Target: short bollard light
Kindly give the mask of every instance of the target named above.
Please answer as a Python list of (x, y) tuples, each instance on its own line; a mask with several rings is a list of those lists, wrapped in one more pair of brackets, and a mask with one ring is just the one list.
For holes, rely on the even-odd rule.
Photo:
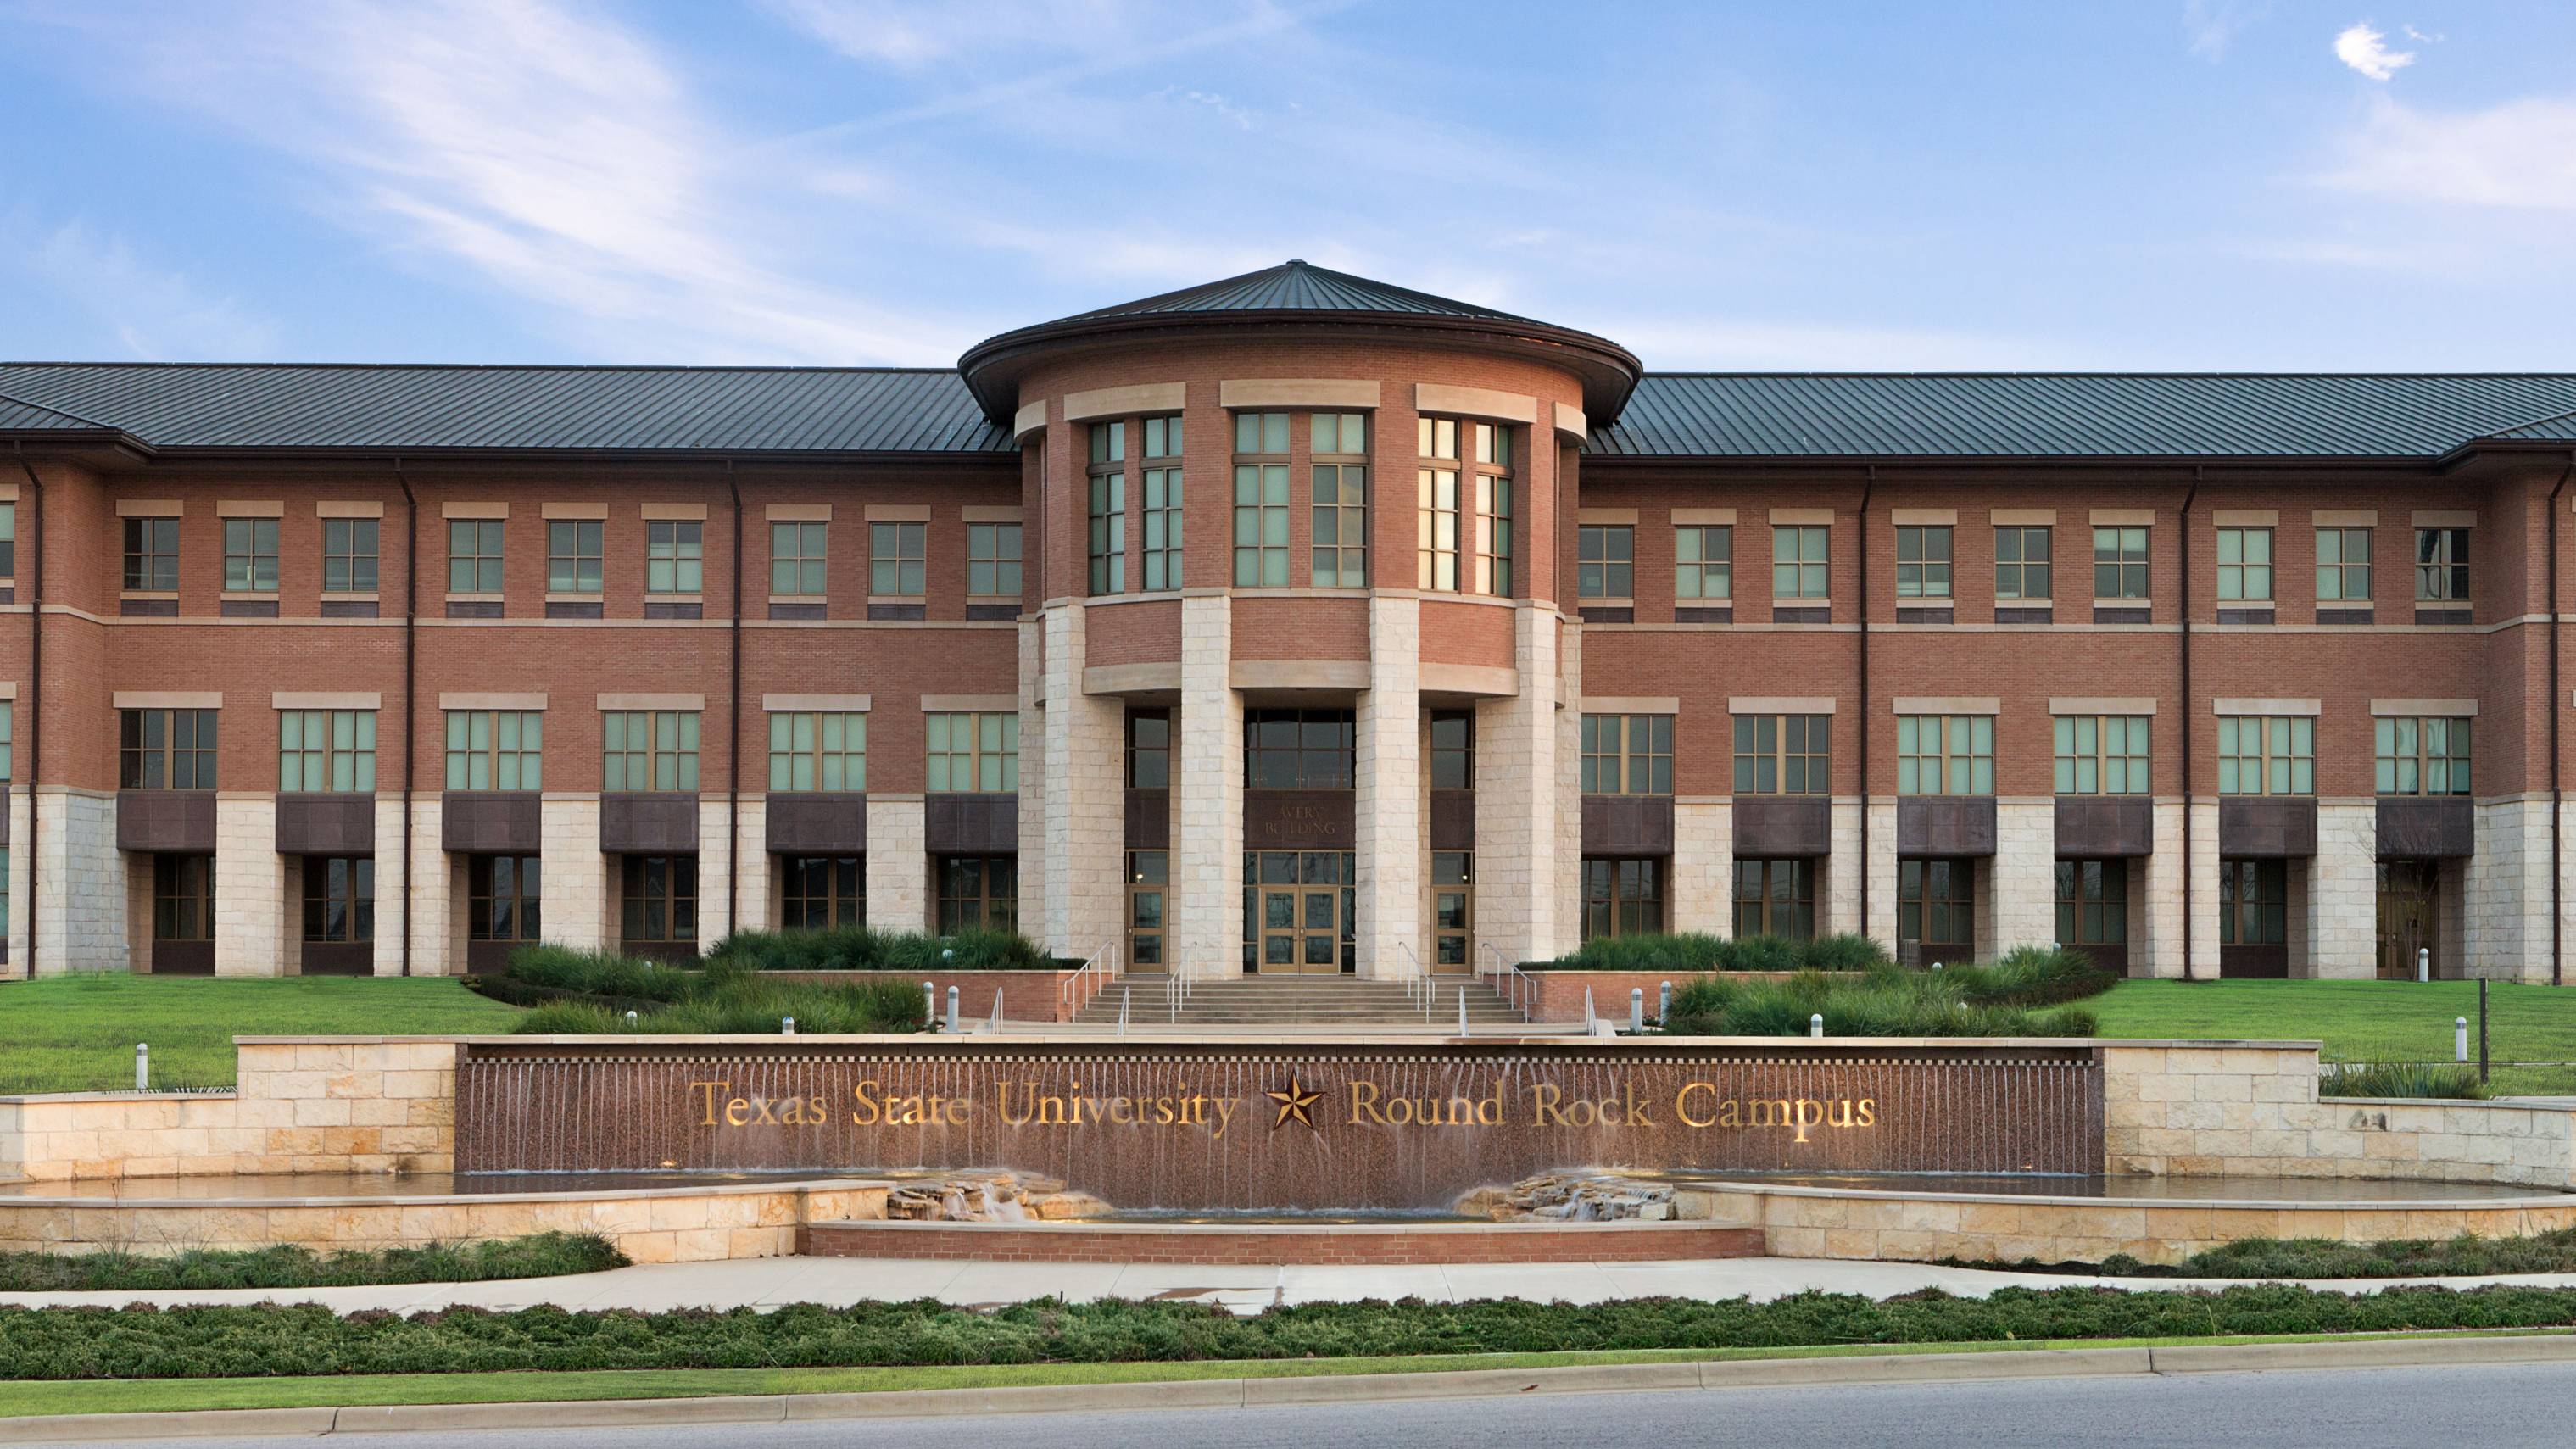
[(934, 983), (926, 979), (922, 984), (925, 1002), (925, 1017), (926, 1029), (936, 1030), (938, 1017), (937, 1003)]
[(2465, 1016), (2455, 1017), (2455, 1062), (2466, 1063), (2469, 1059), (2468, 1034), (2468, 1023)]
[(2417, 967), (2416, 980), (2420, 983), (2429, 982), (2430, 956), (2429, 948), (2419, 947), (2417, 958)]
[(781, 1035), (794, 1036), (796, 1032), (796, 1025), (795, 1018), (791, 1015), (782, 1017)]
[(148, 1044), (138, 1042), (135, 1047), (134, 1084), (137, 1091), (149, 1091), (149, 1051)]
[(1658, 1016), (1658, 1021), (1668, 1019), (1671, 1013), (1672, 985), (1668, 979), (1661, 983)]
[(1631, 993), (1631, 1014), (1630, 1031), (1641, 1035), (1644, 1022), (1644, 995), (1642, 987), (1634, 987)]
[(627, 1025), (631, 1027), (637, 1025), (640, 1019), (638, 1011), (629, 1008), (624, 1014), (624, 1019)]
[(1810, 1019), (1810, 1038), (1820, 1038), (1824, 1036), (1824, 1019), (1820, 1013), (1813, 1013)]
[(947, 989), (947, 1030), (952, 1034), (958, 1033), (961, 1029), (960, 1000), (959, 987), (953, 984)]
[(1940, 972), (1943, 968), (1942, 962), (1936, 960), (1930, 965), (1930, 970), (1935, 973)]

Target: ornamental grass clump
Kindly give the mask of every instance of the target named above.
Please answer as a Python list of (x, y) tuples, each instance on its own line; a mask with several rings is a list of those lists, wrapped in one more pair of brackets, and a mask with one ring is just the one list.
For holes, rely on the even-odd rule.
[(2320, 1096), (2355, 1098), (2485, 1099), (2491, 1091), (2471, 1065), (2377, 1060), (2363, 1062), (2325, 1064), (2320, 1070), (2319, 1089)]
[(724, 939), (707, 954), (709, 964), (729, 963), (760, 971), (892, 971), (908, 973), (999, 970), (1030, 971), (1053, 969), (1059, 964), (1031, 939), (1011, 931), (969, 929), (946, 937), (918, 932), (890, 932), (859, 926), (803, 931), (744, 931)]
[(1804, 1036), (1820, 1014), (1828, 1036), (1997, 1037), (2090, 1037), (2099, 1027), (2092, 1013), (2063, 1004), (2105, 991), (2115, 978), (2094, 968), (2078, 951), (2027, 947), (1992, 965), (1923, 973), (1886, 965), (1856, 972), (1802, 971), (1785, 980), (1701, 976), (1677, 988), (1662, 1030), (1679, 1035)]
[(685, 982), (681, 994), (667, 1001), (632, 998), (559, 999), (540, 1005), (519, 1018), (512, 1029), (520, 1034), (595, 1035), (777, 1034), (791, 1017), (800, 1033), (861, 1034), (917, 1032), (928, 1024), (927, 1007), (918, 983), (907, 979), (864, 979), (843, 983), (768, 978), (737, 957), (713, 962), (697, 971), (672, 971)]
[(1712, 971), (1787, 973), (1798, 971), (1855, 972), (1892, 965), (1894, 960), (1878, 943), (1863, 935), (1847, 934), (1801, 940), (1765, 935), (1727, 938), (1701, 933), (1672, 933), (1593, 938), (1572, 954), (1544, 963), (1545, 970), (1694, 973)]

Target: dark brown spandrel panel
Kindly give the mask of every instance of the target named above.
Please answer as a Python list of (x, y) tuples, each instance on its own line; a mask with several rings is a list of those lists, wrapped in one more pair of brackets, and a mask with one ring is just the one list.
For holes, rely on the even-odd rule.
[(647, 619), (699, 619), (704, 617), (704, 607), (702, 603), (688, 602), (659, 602), (649, 601), (645, 604), (643, 617)]
[(1586, 856), (1647, 857), (1670, 855), (1673, 841), (1673, 799), (1667, 795), (1586, 795), (1581, 798), (1581, 850)]
[(1472, 851), (1475, 847), (1475, 793), (1466, 789), (1435, 789), (1430, 792), (1429, 849), (1444, 851)]
[(450, 600), (445, 603), (445, 617), (462, 619), (479, 618), (503, 618), (503, 603), (493, 600)]
[(818, 603), (773, 603), (768, 606), (768, 617), (773, 620), (821, 620), (827, 617), (826, 604)]
[(1355, 792), (1337, 789), (1305, 790), (1258, 789), (1244, 791), (1244, 849), (1356, 849)]
[(209, 854), (215, 850), (215, 795), (211, 790), (122, 790), (118, 796), (118, 848), (123, 851)]
[(568, 601), (550, 600), (545, 605), (545, 617), (552, 619), (599, 619), (603, 617), (603, 604), (598, 601)]
[(280, 794), (276, 800), (275, 834), (277, 851), (292, 855), (363, 856), (374, 854), (376, 800), (372, 793), (338, 792)]
[(308, 941), (300, 944), (300, 975), (368, 976), (373, 974), (373, 942), (318, 942)]
[(539, 854), (542, 848), (541, 796), (535, 791), (449, 792), (442, 797), (442, 846), (446, 851), (473, 854)]
[(867, 842), (867, 799), (863, 793), (834, 792), (794, 793), (773, 792), (766, 797), (766, 841), (769, 852), (790, 855), (834, 856), (864, 853)]
[(119, 605), (119, 615), (131, 617), (177, 617), (179, 612), (178, 601), (163, 599), (121, 599)]
[(1128, 788), (1125, 793), (1125, 815), (1124, 836), (1127, 849), (1134, 850), (1168, 850), (1170, 846), (1170, 791), (1162, 788)]
[(1831, 607), (1774, 605), (1773, 623), (1823, 624), (1832, 622)]
[(219, 616), (224, 617), (252, 617), (273, 618), (279, 616), (279, 605), (277, 600), (221, 600), (219, 604)]
[(2222, 796), (2219, 815), (2219, 851), (2223, 858), (2305, 858), (2316, 854), (2317, 828), (2316, 802), (2313, 797), (2258, 797)]
[(1018, 848), (1018, 796), (1014, 793), (980, 793), (972, 794), (931, 794), (925, 804), (925, 848), (930, 855), (1015, 854)]
[(2152, 612), (2150, 607), (2135, 607), (2096, 605), (2093, 610), (2093, 621), (2098, 624), (2144, 625), (2152, 622)]
[(1020, 606), (1012, 603), (970, 603), (966, 607), (966, 618), (970, 621), (1015, 621), (1020, 615)]
[(1999, 624), (2048, 624), (2053, 622), (2053, 606), (2012, 606), (1998, 605), (1995, 610), (1995, 622)]
[(601, 848), (604, 853), (658, 855), (694, 853), (700, 848), (698, 798), (693, 792), (609, 793), (601, 795)]
[(1992, 797), (1919, 796), (1899, 798), (1897, 812), (1897, 854), (1904, 856), (1937, 857), (1981, 857), (1995, 854), (1997, 834), (1996, 805)]
[(1581, 616), (1586, 623), (1634, 623), (1634, 609), (1632, 605), (1585, 605), (1580, 608)]
[(1733, 854), (1739, 858), (1803, 858), (1827, 856), (1830, 852), (1830, 801), (1824, 796), (1736, 796), (1732, 806)]
[(326, 598), (320, 602), (320, 618), (379, 618), (380, 609), (379, 602), (372, 600), (335, 600)]
[(150, 973), (156, 975), (212, 975), (214, 971), (213, 941), (155, 941), (150, 948)]
[(1676, 606), (1673, 614), (1677, 623), (1732, 623), (1733, 611), (1731, 606), (1714, 607), (1710, 606)]
[(2151, 855), (2153, 847), (2152, 799), (2142, 796), (2058, 797), (2055, 801), (2055, 853), (2062, 858), (2133, 858)]
[(2463, 796), (2445, 797), (2381, 797), (2377, 802), (2377, 856), (2381, 859), (2466, 859), (2474, 854), (2474, 813), (2471, 798)]

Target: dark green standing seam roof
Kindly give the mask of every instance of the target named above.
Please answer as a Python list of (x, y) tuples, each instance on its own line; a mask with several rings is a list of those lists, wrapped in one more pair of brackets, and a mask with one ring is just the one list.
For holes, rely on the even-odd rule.
[(63, 412), (31, 403), (21, 399), (0, 394), (0, 432), (103, 431), (101, 426)]
[(1481, 319), (1544, 326), (1532, 319), (1293, 260), (1286, 263), (1233, 277), (1073, 315), (1044, 326), (1100, 319), (1222, 312), (1279, 311), (1374, 313)]

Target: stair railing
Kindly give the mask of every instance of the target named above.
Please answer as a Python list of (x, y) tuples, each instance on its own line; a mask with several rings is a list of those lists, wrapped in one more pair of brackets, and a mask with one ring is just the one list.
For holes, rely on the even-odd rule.
[(1538, 997), (1537, 979), (1505, 959), (1499, 949), (1488, 940), (1479, 940), (1480, 954), (1491, 961), (1490, 970), (1480, 962), (1478, 975), (1494, 977), (1491, 984), (1512, 1008), (1518, 1011), (1525, 1023), (1535, 1022)]
[(1004, 1018), (1004, 992), (997, 987), (993, 1006), (985, 1028), (986, 1034), (997, 1035), (1002, 1033)]
[(1411, 969), (1406, 979), (1408, 1000), (1419, 1006), (1426, 1024), (1431, 1020), (1437, 1005), (1437, 988), (1430, 975), (1424, 971), (1417, 954), (1408, 942), (1400, 940), (1396, 943), (1408, 959)]
[(1058, 1021), (1072, 1021), (1118, 972), (1118, 953), (1120, 942), (1114, 936), (1092, 953), (1075, 973), (1060, 983)]

